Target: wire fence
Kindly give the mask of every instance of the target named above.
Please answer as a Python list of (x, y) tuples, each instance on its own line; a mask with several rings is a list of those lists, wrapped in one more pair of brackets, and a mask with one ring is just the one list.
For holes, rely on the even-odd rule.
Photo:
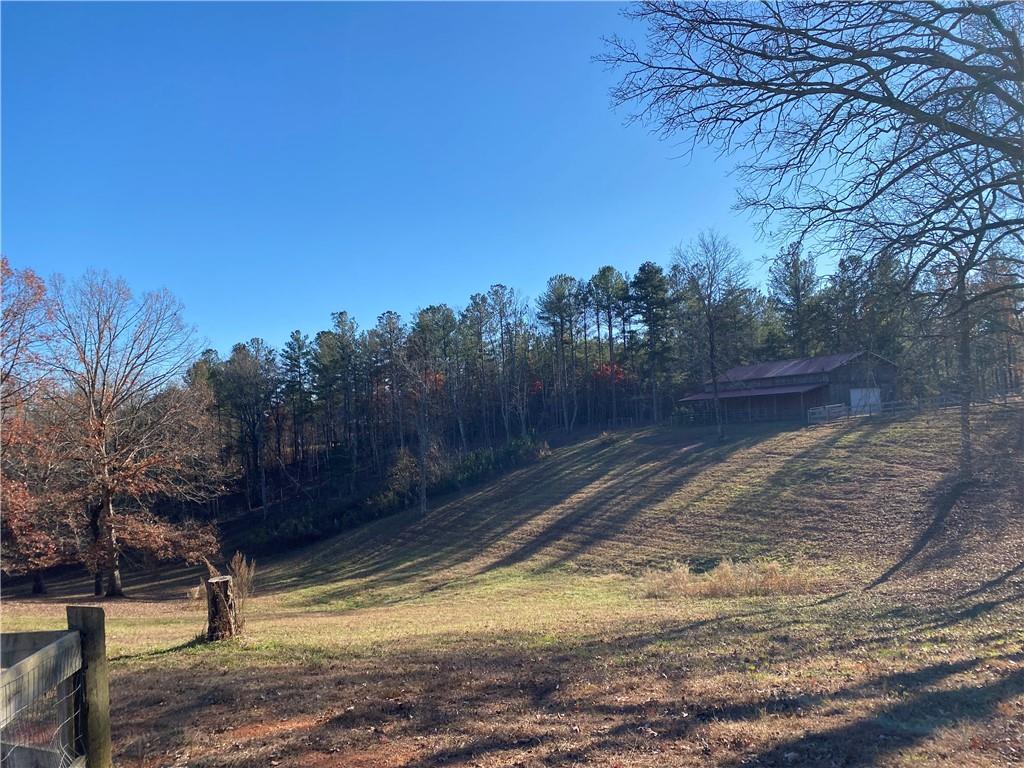
[(5, 768), (68, 768), (81, 764), (84, 751), (79, 738), (83, 696), (82, 659), (80, 640), (77, 632), (68, 632), (55, 641), (13, 663), (0, 674), (0, 767)]

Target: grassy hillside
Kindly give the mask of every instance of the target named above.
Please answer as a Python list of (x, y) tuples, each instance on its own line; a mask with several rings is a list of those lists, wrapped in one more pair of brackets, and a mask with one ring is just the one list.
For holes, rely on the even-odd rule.
[(595, 438), (557, 450), (552, 456), (485, 487), (438, 504), (423, 520), (412, 514), (386, 520), (302, 554), (302, 569), (288, 561), (268, 574), (270, 588), (289, 591), (289, 603), (330, 604), (337, 600), (384, 601), (511, 570), (519, 574), (584, 573), (635, 573), (684, 560), (701, 570), (725, 558), (800, 558), (828, 571), (837, 585), (882, 587), (898, 575), (902, 592), (911, 576), (916, 590), (934, 590), (942, 598), (951, 582), (975, 587), (1024, 560), (1024, 527), (1020, 500), (1024, 495), (1024, 428), (1019, 411), (987, 414), (981, 419), (982, 469), (978, 485), (961, 489), (954, 481), (958, 435), (948, 414), (927, 416), (908, 422), (859, 421), (852, 424), (773, 433), (741, 430), (724, 444), (688, 431), (651, 429)]
[[(548, 765), (1001, 765), (1024, 759), (1024, 411), (1019, 407), (993, 409), (979, 417), (980, 479), (967, 487), (954, 483), (957, 435), (951, 414), (935, 414), (903, 422), (872, 421), (775, 433), (750, 430), (719, 444), (691, 431), (652, 428), (595, 438), (555, 450), (550, 457), (467, 493), (438, 501), (425, 519), (408, 512), (263, 564), (244, 640), (210, 646), (190, 642), (203, 625), (204, 613), (182, 597), (197, 573), (182, 571), (135, 579), (133, 600), (107, 604), (118, 754), (123, 765)], [(710, 570), (722, 559), (771, 558), (807, 575), (811, 594), (709, 598), (648, 589), (674, 562)], [(58, 626), (63, 608), (60, 594), (43, 601), (5, 600), (4, 630)], [(85, 584), (63, 584), (63, 599), (85, 599)]]

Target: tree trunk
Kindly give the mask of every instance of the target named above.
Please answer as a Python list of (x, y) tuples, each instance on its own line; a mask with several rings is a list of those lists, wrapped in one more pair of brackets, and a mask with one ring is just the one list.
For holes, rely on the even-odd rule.
[(651, 372), (651, 383), (652, 405), (652, 420), (656, 425), (659, 421), (658, 403), (657, 382), (657, 373), (652, 359)]
[(92, 538), (90, 556), (94, 579), (94, 596), (99, 597), (103, 595), (103, 567), (101, 550), (101, 534), (100, 521), (102, 510), (102, 504), (88, 507), (89, 531)]
[(725, 436), (722, 418), (717, 377), (717, 353), (714, 329), (714, 321), (710, 316), (707, 320), (708, 324), (709, 358), (709, 364), (712, 380), (714, 411), (715, 415), (718, 440), (723, 440)]
[(110, 570), (107, 577), (106, 597), (124, 597), (121, 575), (116, 554), (115, 555), (114, 565)]
[(32, 595), (45, 595), (47, 591), (46, 585), (41, 571), (33, 571), (33, 578)]
[(113, 524), (113, 512), (112, 495), (109, 491), (104, 493), (103, 504), (101, 511), (100, 529), (103, 539), (103, 545), (104, 565), (107, 570), (107, 582), (105, 596), (110, 597), (123, 597), (123, 592), (115, 534)]
[(418, 441), (419, 475), (418, 490), (420, 514), (425, 516), (427, 511), (427, 457), (428, 445), (427, 422), (428, 416), (427, 407), (427, 387), (424, 385), (419, 410), (420, 419)]
[(617, 417), (616, 408), (616, 370), (614, 352), (613, 321), (611, 305), (610, 303), (607, 314), (608, 330), (608, 347), (611, 390), (611, 421), (613, 428)]
[(354, 495), (355, 491), (358, 468), (358, 433), (353, 430), (350, 434), (350, 450), (351, 460), (349, 478), (349, 493)]
[(267, 486), (265, 464), (262, 446), (262, 437), (257, 442), (257, 458), (260, 475), (260, 495), (263, 519), (265, 522), (267, 518), (268, 507)]
[(233, 592), (233, 580), (231, 576), (220, 576), (211, 578), (206, 581), (206, 586), (208, 609), (208, 617), (207, 640), (214, 641), (228, 639), (235, 636), (237, 632), (237, 607)]
[(592, 403), (591, 386), (592, 378), (589, 360), (589, 346), (587, 316), (587, 310), (584, 306), (583, 315), (582, 334), (584, 362), (584, 381), (586, 404), (586, 419), (588, 427), (592, 424)]
[(958, 274), (957, 291), (960, 315), (958, 321), (959, 340), (957, 361), (960, 402), (959, 412), (960, 432), (960, 477), (962, 481), (969, 481), (973, 476), (973, 451), (971, 417), (972, 383), (971, 336), (971, 321), (966, 292), (966, 278), (962, 271)]

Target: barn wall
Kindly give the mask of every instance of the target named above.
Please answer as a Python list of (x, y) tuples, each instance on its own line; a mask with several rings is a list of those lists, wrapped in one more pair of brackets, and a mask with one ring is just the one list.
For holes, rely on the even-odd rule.
[[(826, 404), (826, 396), (827, 388), (823, 387), (817, 390), (804, 393), (802, 401), (800, 393), (792, 393), (784, 395), (769, 395), (746, 398), (729, 398), (720, 401), (724, 418), (727, 423), (802, 420), (806, 419), (806, 409)], [(695, 404), (695, 410), (704, 420), (713, 420), (713, 402), (709, 400)]]
[(894, 365), (871, 355), (864, 355), (832, 371), (828, 391), (828, 402), (850, 405), (850, 390), (854, 388), (880, 388), (882, 402), (892, 401), (895, 395), (897, 370)]

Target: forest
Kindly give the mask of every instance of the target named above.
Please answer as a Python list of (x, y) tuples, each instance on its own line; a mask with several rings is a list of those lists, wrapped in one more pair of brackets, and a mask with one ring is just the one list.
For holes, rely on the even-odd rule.
[(900, 400), (946, 395), (968, 404), (1018, 391), (1024, 350), (1024, 291), (1015, 277), (1015, 262), (996, 253), (965, 275), (955, 264), (936, 260), (920, 271), (895, 258), (843, 257), (832, 274), (820, 275), (813, 250), (791, 242), (768, 261), (763, 288), (751, 280), (752, 261), (718, 233), (707, 230), (674, 251), (668, 263), (643, 262), (632, 275), (607, 264), (588, 276), (554, 275), (536, 300), (500, 283), (469, 297), (464, 307), (430, 304), (407, 319), (389, 310), (364, 329), (345, 310), (334, 313), (330, 327), (310, 333), (296, 329), (280, 350), (258, 337), (239, 342), (225, 355), (198, 348), (179, 302), (166, 291), (136, 294), (121, 279), (92, 271), (72, 283), (4, 263), (3, 340), (3, 531), (5, 572), (36, 574), (36, 590), (44, 590), (43, 569), (77, 562), (95, 575), (96, 594), (121, 594), (120, 562), (198, 561), (218, 554), (218, 524), (256, 511), (240, 541), (254, 552), (307, 541), (412, 505), (425, 512), (430, 494), (452, 491), (529, 460), (546, 450), (546, 440), (571, 432), (655, 423), (692, 423), (699, 417), (678, 400), (732, 365), (866, 349), (898, 364)]

